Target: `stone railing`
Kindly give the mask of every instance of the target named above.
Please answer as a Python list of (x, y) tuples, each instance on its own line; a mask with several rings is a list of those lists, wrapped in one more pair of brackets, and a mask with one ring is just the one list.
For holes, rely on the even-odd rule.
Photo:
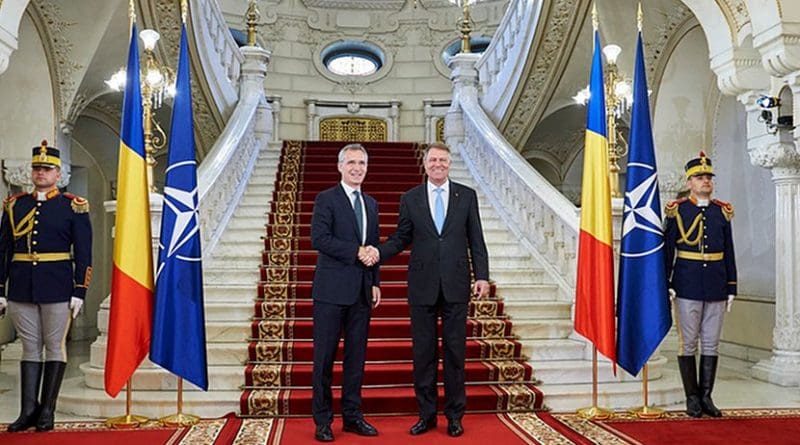
[(209, 258), (213, 252), (243, 194), (261, 148), (271, 139), (272, 127), (272, 112), (264, 94), (263, 84), (270, 55), (268, 51), (254, 47), (242, 47), (241, 52), (245, 56), (241, 67), (240, 98), (224, 130), (198, 169), (198, 180), (200, 205), (199, 214), (201, 230), (203, 237), (204, 258)]
[(559, 282), (560, 298), (569, 301), (574, 297), (576, 268), (577, 241), (579, 230), (579, 210), (540, 174), (506, 141), (480, 106), (476, 97), (471, 95), (461, 95), (459, 103), (463, 120), (464, 139), (458, 148), (468, 168), (501, 217), (509, 226), (523, 245), (548, 268), (551, 276)]
[(494, 35), (490, 44), (475, 67), (479, 73), (481, 97), (481, 105), (486, 112), (495, 122), (499, 122), (508, 107), (513, 95), (518, 89), (518, 85), (522, 80), (525, 63), (519, 63), (525, 60), (528, 51), (532, 44), (542, 7), (543, 0), (511, 0), (505, 15)]
[(212, 97), (219, 111), (227, 118), (237, 104), (238, 98), (238, 87), (241, 65), (243, 61), (241, 51), (231, 35), (218, 3), (214, 0), (192, 0), (189, 10), (191, 14), (191, 22), (198, 56)]

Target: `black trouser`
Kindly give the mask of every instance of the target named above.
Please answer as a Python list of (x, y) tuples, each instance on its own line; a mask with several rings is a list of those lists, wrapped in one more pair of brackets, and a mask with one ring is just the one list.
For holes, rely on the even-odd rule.
[(314, 343), (312, 384), (313, 390), (312, 409), (315, 425), (331, 424), (333, 418), (332, 395), (333, 366), (340, 338), (343, 330), (344, 342), (342, 389), (342, 415), (345, 423), (352, 423), (363, 418), (361, 407), (361, 389), (363, 378), (371, 309), (364, 295), (354, 305), (339, 305), (313, 301), (313, 339)]
[(466, 403), (464, 366), (465, 362), (467, 303), (450, 303), (445, 300), (440, 288), (439, 296), (435, 305), (410, 305), (412, 339), (413, 343), (414, 386), (419, 410), (419, 416), (424, 419), (430, 419), (436, 417), (438, 396), (437, 387), (437, 374), (439, 357), (438, 348), (437, 320), (440, 313), (442, 321), (442, 346), (444, 381), (444, 413), (448, 419), (461, 419), (464, 414)]

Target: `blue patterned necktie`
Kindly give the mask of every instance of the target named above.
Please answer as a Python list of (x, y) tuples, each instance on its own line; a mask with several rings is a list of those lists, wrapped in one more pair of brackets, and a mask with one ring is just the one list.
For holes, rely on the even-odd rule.
[(363, 216), (361, 200), (359, 191), (355, 190), (357, 191), (353, 191), (353, 196), (355, 197), (354, 204), (354, 211), (357, 227), (357, 231), (359, 238), (359, 243), (363, 243)]
[(443, 200), (442, 196), (443, 188), (437, 188), (433, 190), (437, 193), (435, 200), (434, 209), (434, 221), (438, 234), (441, 235), (444, 222), (445, 218), (445, 213)]

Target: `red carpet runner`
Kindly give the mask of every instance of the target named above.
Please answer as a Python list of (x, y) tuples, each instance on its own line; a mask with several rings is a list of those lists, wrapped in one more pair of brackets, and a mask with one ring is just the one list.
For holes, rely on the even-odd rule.
[[(311, 282), (316, 262), (316, 253), (310, 246), (310, 222), (314, 198), (318, 192), (335, 184), (341, 179), (336, 167), (337, 153), (344, 143), (287, 141), (283, 147), (272, 206), (269, 210), (258, 297), (255, 305), (248, 364), (245, 371), (246, 383), (241, 399), (241, 414), (247, 416), (306, 416), (311, 414), (312, 320)], [(542, 395), (532, 384), (532, 369), (520, 355), (520, 344), (513, 339), (511, 321), (505, 314), (502, 300), (495, 298), (493, 291), (491, 299), (471, 303), (469, 311), (466, 373), (467, 412), (511, 412), (530, 411), (541, 407)], [(366, 414), (411, 414), (417, 411), (412, 384), (410, 325), (406, 295), (408, 253), (404, 252), (381, 269), (383, 303), (372, 314), (363, 391), (363, 409)], [(394, 231), (397, 222), (400, 194), (423, 181), (419, 146), (406, 143), (365, 143), (369, 155), (368, 174), (362, 189), (379, 201), (381, 239)], [(339, 412), (341, 366), (337, 361), (334, 372), (334, 411)], [(441, 367), (439, 374), (441, 394)]]

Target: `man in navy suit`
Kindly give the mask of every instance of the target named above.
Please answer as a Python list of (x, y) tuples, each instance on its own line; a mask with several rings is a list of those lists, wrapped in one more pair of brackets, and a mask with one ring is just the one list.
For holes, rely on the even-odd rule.
[(410, 308), (413, 357), (413, 377), (420, 418), (410, 430), (411, 435), (422, 434), (436, 426), (438, 349), (437, 319), (441, 314), (444, 376), (444, 413), (448, 420), (448, 434), (454, 438), (463, 434), (462, 420), (466, 403), (464, 365), (465, 361), (467, 309), (470, 297), (470, 262), (475, 281), (472, 291), (481, 299), (489, 294), (489, 277), (488, 256), (482, 231), (476, 193), (473, 189), (449, 180), (450, 150), (445, 144), (430, 144), (424, 155), (424, 166), (428, 179), (425, 184), (412, 188), (401, 197), (397, 231), (382, 245), (372, 252), (374, 260), (378, 258), (383, 262), (412, 245), (408, 274), (408, 297)]
[(316, 195), (313, 211), (311, 233), (312, 245), (319, 253), (312, 289), (313, 307), (313, 339), (314, 343), (312, 383), (313, 387), (312, 411), (316, 427), (314, 436), (318, 441), (329, 442), (334, 440), (331, 425), (333, 418), (331, 387), (334, 361), (342, 331), (344, 336), (344, 353), (341, 401), (344, 430), (366, 436), (376, 436), (378, 431), (364, 419), (361, 407), (361, 392), (371, 311), (380, 303), (379, 272), (378, 265), (366, 266), (359, 261), (359, 255), (365, 255), (365, 245), (379, 243), (378, 207), (376, 200), (362, 192), (360, 188), (367, 172), (367, 151), (359, 144), (348, 144), (338, 153), (338, 169), (341, 174), (341, 183)]

